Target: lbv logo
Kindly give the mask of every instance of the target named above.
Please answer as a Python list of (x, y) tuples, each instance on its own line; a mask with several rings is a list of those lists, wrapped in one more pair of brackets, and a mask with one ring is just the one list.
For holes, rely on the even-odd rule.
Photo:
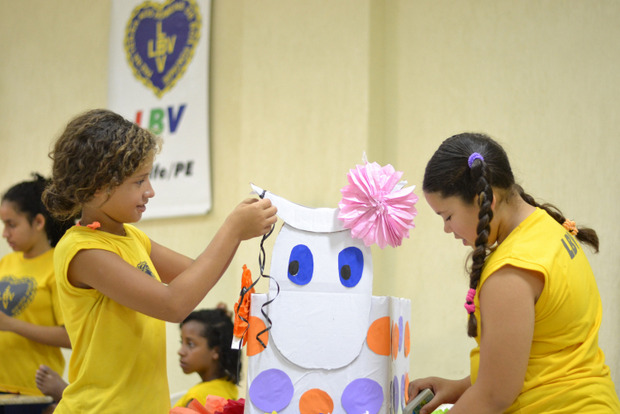
[(193, 0), (172, 0), (161, 4), (147, 1), (137, 6), (133, 11), (126, 27), (125, 40), (125, 47), (126, 57), (135, 77), (152, 90), (159, 99), (175, 85), (178, 80), (183, 76), (192, 58), (200, 38), (201, 18), (199, 7)]
[(155, 40), (148, 40), (148, 57), (155, 60), (158, 74), (164, 72), (167, 56), (174, 52), (174, 48), (177, 36), (175, 35), (169, 37), (162, 30), (162, 22), (158, 21), (156, 24), (157, 27)]

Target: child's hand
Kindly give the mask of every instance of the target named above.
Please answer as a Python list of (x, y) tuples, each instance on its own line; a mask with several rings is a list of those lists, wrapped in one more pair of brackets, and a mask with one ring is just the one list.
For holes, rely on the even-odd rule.
[(275, 206), (272, 206), (271, 201), (267, 199), (260, 200), (255, 198), (249, 198), (240, 203), (231, 213), (227, 220), (231, 230), (241, 240), (245, 240), (266, 234), (270, 230), (272, 225), (277, 221), (276, 212), (277, 210)]
[(429, 388), (433, 391), (435, 395), (431, 401), (422, 407), (419, 414), (430, 414), (441, 405), (445, 403), (455, 403), (465, 391), (470, 384), (469, 377), (459, 380), (452, 380), (436, 377), (427, 377), (429, 378), (417, 379), (409, 383), (408, 392), (408, 401), (411, 401), (422, 389)]

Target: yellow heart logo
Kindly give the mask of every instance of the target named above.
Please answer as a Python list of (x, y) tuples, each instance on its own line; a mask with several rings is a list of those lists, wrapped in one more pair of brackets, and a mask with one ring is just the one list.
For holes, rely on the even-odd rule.
[(126, 28), (125, 39), (125, 47), (126, 57), (135, 77), (151, 90), (160, 98), (175, 85), (185, 72), (192, 58), (200, 38), (201, 18), (199, 7), (193, 0), (172, 0), (161, 4), (147, 1), (134, 8)]

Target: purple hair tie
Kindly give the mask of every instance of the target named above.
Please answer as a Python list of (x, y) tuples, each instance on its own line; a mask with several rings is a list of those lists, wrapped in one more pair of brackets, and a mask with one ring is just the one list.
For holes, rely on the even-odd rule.
[(468, 159), (468, 164), (469, 168), (472, 168), (473, 162), (477, 159), (481, 159), (479, 160), (484, 161), (484, 159), (482, 155), (476, 152), (475, 152), (471, 154)]

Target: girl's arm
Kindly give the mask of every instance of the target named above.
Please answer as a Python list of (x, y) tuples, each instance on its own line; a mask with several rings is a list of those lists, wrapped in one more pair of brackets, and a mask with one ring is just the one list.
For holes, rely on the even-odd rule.
[[(168, 284), (163, 284), (125, 262), (121, 257), (111, 252), (100, 250), (82, 250), (75, 255), (69, 266), (68, 279), (75, 286), (85, 288), (94, 288), (119, 303), (140, 312), (159, 319), (179, 323), (195, 308), (220, 278), (228, 266), (241, 241), (267, 233), (276, 221), (275, 209), (269, 200), (248, 199), (241, 203), (227, 218), (203, 253), (190, 265), (188, 259), (156, 244), (152, 245), (151, 258), (158, 271), (162, 269)], [(170, 277), (177, 271), (182, 271), (175, 278)]]
[(480, 292), (481, 322), (480, 364), (477, 380), (461, 397), (450, 411), (451, 414), (468, 413), (502, 413), (515, 401), (522, 389), (528, 364), (535, 323), (535, 305), (544, 285), (544, 280), (540, 274), (506, 265), (488, 278)]
[(0, 311), (0, 331), (8, 331), (22, 336), (30, 340), (47, 345), (67, 348), (71, 348), (69, 337), (64, 326), (46, 326), (33, 324), (7, 315)]
[(151, 252), (150, 257), (155, 267), (162, 282), (168, 284), (181, 273), (189, 268), (194, 262), (194, 260), (184, 255), (151, 240)]

